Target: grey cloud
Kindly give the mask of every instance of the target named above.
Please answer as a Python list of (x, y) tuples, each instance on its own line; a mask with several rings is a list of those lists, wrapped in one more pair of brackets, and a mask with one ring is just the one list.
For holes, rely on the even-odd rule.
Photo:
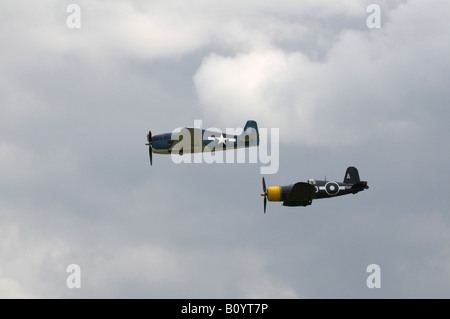
[[(2, 51), (0, 59), (0, 190), (0, 296), (15, 298), (40, 297), (75, 298), (86, 297), (217, 298), (404, 297), (448, 297), (448, 203), (445, 182), (449, 175), (446, 119), (449, 97), (445, 85), (449, 70), (446, 56), (447, 34), (444, 0), (421, 5), (420, 1), (382, 2), (384, 24), (381, 30), (365, 30), (366, 3), (345, 2), (329, 5), (323, 1), (291, 2), (195, 2), (194, 10), (168, 2), (158, 5), (135, 1), (107, 6), (105, 1), (81, 2), (83, 24), (81, 30), (67, 30), (65, 4), (55, 1), (42, 6), (17, 1), (0, 5), (3, 28), (0, 32)], [(291, 135), (280, 144), (280, 171), (266, 178), (268, 185), (282, 185), (312, 178), (342, 179), (347, 166), (356, 165), (371, 189), (355, 196), (316, 201), (308, 208), (289, 208), (270, 202), (266, 216), (263, 212), (259, 164), (173, 164), (169, 157), (155, 155), (153, 166), (149, 167), (145, 136), (150, 128), (155, 135), (202, 119), (205, 127), (237, 127), (252, 117), (262, 128), (279, 126)], [(382, 289), (370, 291), (365, 285), (367, 264), (378, 263), (382, 271)], [(74, 263), (81, 265), (81, 289), (66, 288), (66, 265)], [(301, 103), (311, 108), (307, 118), (295, 112)], [(241, 68), (248, 70), (248, 81), (234, 74)], [(332, 141), (342, 132), (348, 143)], [(163, 19), (154, 19), (156, 11)]]

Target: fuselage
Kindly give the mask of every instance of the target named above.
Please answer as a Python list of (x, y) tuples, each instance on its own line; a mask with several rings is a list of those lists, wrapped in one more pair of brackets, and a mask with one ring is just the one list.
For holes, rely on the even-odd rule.
[[(306, 183), (313, 185), (315, 189), (314, 195), (312, 199), (328, 198), (331, 197), (340, 196), (352, 193), (354, 194), (364, 189), (363, 187), (358, 188), (354, 188), (354, 184), (349, 184), (340, 182), (309, 179)], [(285, 201), (287, 197), (291, 191), (294, 185), (283, 186), (267, 187), (267, 199), (270, 201)]]
[(184, 128), (179, 132), (161, 134), (153, 136), (152, 143), (152, 150), (154, 153), (165, 154), (171, 154), (173, 151), (181, 153), (186, 153), (209, 152), (243, 147), (256, 146), (258, 141), (250, 134), (242, 135), (233, 135), (207, 130), (195, 128)]

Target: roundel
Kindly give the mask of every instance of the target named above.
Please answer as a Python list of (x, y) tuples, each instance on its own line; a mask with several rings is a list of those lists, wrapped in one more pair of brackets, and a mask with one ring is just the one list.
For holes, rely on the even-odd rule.
[(325, 186), (326, 193), (330, 195), (336, 195), (339, 191), (339, 185), (335, 182), (328, 182)]

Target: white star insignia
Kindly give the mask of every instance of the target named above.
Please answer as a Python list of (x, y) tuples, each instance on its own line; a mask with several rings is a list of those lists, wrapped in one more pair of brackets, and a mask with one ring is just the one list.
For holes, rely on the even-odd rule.
[(218, 144), (225, 144), (225, 143), (227, 139), (228, 138), (224, 137), (223, 136), (221, 133), (220, 137), (216, 137), (218, 141)]

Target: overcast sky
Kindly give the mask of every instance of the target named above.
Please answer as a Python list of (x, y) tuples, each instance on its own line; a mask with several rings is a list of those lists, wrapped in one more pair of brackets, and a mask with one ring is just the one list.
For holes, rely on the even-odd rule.
[[(0, 1), (0, 298), (450, 298), (450, 247), (449, 150), (450, 2), (442, 0), (350, 1), (301, 0), (265, 1), (37, 1)], [(256, 120), (260, 128), (279, 128), (279, 172), (264, 175), (268, 186), (286, 185), (312, 178), (342, 181), (347, 166), (356, 166), (371, 188), (356, 195), (314, 201), (309, 207), (286, 207), (270, 201), (264, 215), (260, 163), (234, 164), (175, 164), (169, 156), (154, 154), (151, 168), (145, 143), (148, 130), (158, 135), (202, 120), (203, 128), (242, 128), (247, 120)], [(372, 263), (381, 267), (381, 288), (368, 289), (366, 267)], [(81, 288), (68, 289), (66, 267), (72, 263), (80, 266)], [(380, 6), (381, 28), (367, 27), (368, 7), (372, 2)], [(81, 28), (69, 28), (67, 7), (72, 3), (79, 4)]]

